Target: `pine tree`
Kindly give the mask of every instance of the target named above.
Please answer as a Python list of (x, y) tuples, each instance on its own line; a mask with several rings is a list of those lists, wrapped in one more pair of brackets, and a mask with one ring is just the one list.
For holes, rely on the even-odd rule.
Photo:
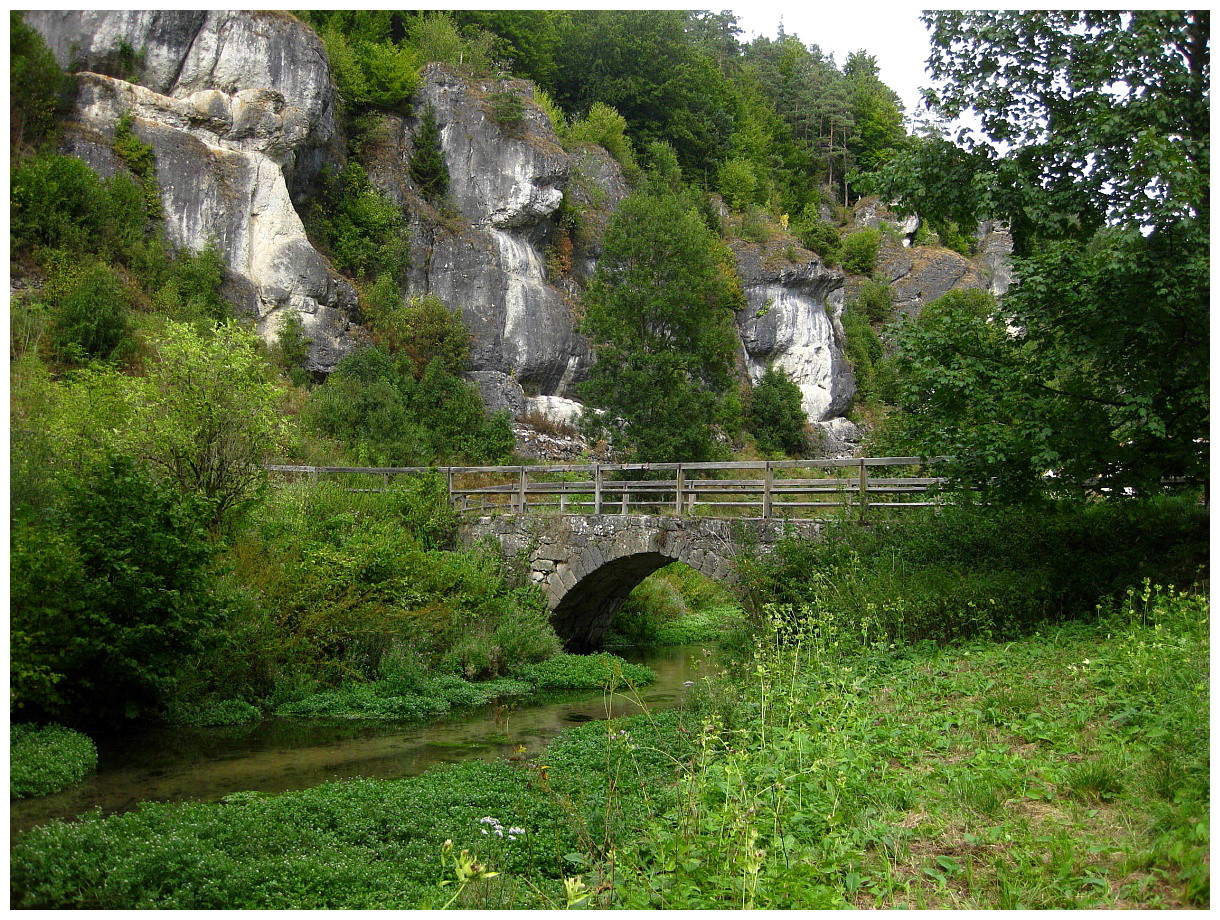
[(412, 178), (429, 201), (437, 202), (447, 194), (449, 185), (449, 174), (440, 141), (440, 131), (437, 124), (435, 109), (429, 104), (424, 111), (420, 127), (414, 139), (414, 151), (410, 160), (409, 171)]

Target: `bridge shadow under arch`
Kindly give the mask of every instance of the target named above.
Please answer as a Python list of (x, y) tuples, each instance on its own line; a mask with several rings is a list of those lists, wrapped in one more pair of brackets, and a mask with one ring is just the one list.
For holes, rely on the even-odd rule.
[[(653, 573), (675, 562), (689, 563), (677, 556), (655, 551), (644, 551), (619, 557), (590, 568), (559, 600), (552, 610), (551, 621), (567, 652), (586, 653), (600, 650), (607, 630), (617, 612), (635, 588)], [(715, 577), (714, 573), (703, 571), (704, 576)]]

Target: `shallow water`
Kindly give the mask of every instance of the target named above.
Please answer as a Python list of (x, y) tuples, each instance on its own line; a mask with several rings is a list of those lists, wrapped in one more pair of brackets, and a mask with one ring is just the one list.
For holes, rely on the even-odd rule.
[(642, 704), (654, 712), (681, 704), (690, 683), (713, 671), (713, 651), (699, 646), (619, 651), (624, 659), (649, 665), (659, 674), (656, 683), (640, 690), (638, 701), (622, 694), (582, 693), (536, 701), (495, 703), (423, 726), (388, 722), (269, 719), (254, 725), (204, 729), (159, 729), (99, 743), (99, 770), (80, 784), (58, 794), (11, 803), (10, 828), (13, 834), (56, 818), (69, 818), (96, 808), (107, 814), (132, 810), (141, 802), (215, 801), (235, 791), (254, 790), (271, 793), (311, 787), (327, 781), (360, 777), (392, 779), (416, 775), (436, 765), (475, 759), (487, 760), (535, 754), (560, 732), (580, 722), (640, 713)]

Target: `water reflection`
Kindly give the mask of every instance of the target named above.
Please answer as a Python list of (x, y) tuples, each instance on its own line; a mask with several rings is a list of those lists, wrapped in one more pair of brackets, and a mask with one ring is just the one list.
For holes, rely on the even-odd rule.
[(140, 802), (213, 801), (239, 790), (277, 792), (306, 788), (331, 780), (359, 777), (391, 779), (419, 774), (436, 765), (474, 759), (533, 756), (561, 731), (579, 722), (640, 713), (642, 705), (654, 711), (679, 705), (689, 685), (713, 670), (712, 650), (693, 646), (619, 652), (627, 660), (647, 664), (658, 672), (658, 682), (640, 691), (638, 700), (622, 693), (572, 693), (537, 701), (497, 703), (425, 726), (405, 726), (381, 722), (325, 722), (271, 719), (257, 725), (207, 729), (162, 729), (99, 745), (99, 770), (82, 784), (58, 794), (11, 804), (10, 827), (13, 834), (56, 818), (74, 816), (98, 807), (107, 814), (133, 810)]

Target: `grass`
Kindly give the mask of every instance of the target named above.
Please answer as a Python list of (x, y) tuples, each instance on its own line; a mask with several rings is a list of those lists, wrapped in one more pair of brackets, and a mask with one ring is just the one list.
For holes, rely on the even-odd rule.
[[(539, 762), (461, 765), (407, 780), (334, 784), (276, 796), (238, 794), (217, 805), (146, 806), (131, 814), (48, 825), (17, 837), (12, 852), (13, 907), (330, 908), (452, 906), (470, 909), (556, 907), (582, 899), (589, 906), (632, 908), (1197, 908), (1209, 906), (1208, 604), (1206, 598), (1144, 586), (1112, 613), (1089, 622), (1051, 625), (1020, 641), (864, 646), (827, 631), (781, 628), (729, 673), (699, 685), (688, 709), (581, 725), (557, 739)], [(494, 835), (495, 826), (525, 833)]]

